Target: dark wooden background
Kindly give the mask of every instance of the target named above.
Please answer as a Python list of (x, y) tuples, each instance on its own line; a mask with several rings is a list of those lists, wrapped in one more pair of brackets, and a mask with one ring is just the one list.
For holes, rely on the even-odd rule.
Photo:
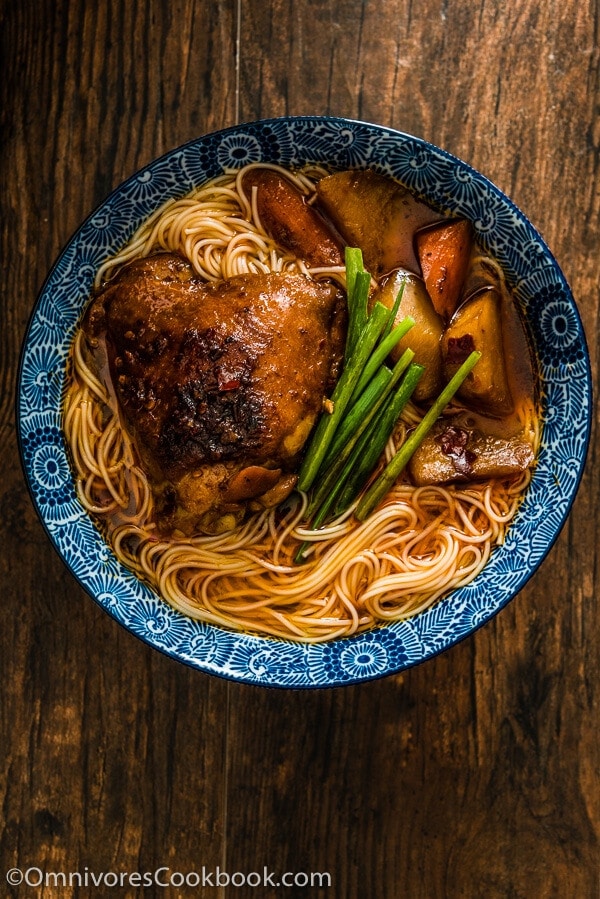
[(163, 152), (210, 130), (257, 117), (309, 113), (339, 114), (394, 126), (431, 140), (481, 169), (520, 205), (550, 244), (573, 288), (586, 327), (594, 372), (598, 375), (600, 97), (598, 0), (217, 0), (7, 0), (0, 5), (1, 221), (0, 573), (1, 708), (0, 805), (2, 816), (0, 896), (88, 896), (93, 890), (9, 887), (3, 873), (12, 866), (50, 871), (152, 871), (162, 865), (183, 873), (200, 870), (330, 872), (330, 889), (122, 889), (115, 896), (331, 896), (349, 899), (489, 897), (595, 899), (600, 895), (600, 646), (598, 542), (600, 497), (598, 439), (594, 433), (586, 473), (571, 517), (547, 560), (523, 592), (485, 628), (439, 657), (402, 675), (369, 684), (317, 692), (275, 691), (229, 683), (178, 665), (127, 634), (84, 594), (50, 546), (27, 495), (16, 451), (13, 400), (19, 346), (35, 297), (52, 262), (84, 216), (127, 176)]

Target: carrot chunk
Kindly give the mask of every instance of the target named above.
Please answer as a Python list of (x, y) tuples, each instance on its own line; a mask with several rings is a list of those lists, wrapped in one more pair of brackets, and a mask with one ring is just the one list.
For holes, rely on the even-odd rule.
[(417, 249), (422, 272), (426, 287), (436, 311), (448, 321), (455, 312), (461, 297), (462, 291), (468, 268), (473, 238), (471, 225), (466, 219), (443, 224), (420, 232), (416, 236)]
[(267, 232), (278, 244), (318, 267), (343, 266), (343, 252), (341, 243), (326, 222), (314, 208), (306, 203), (306, 198), (288, 179), (272, 170), (264, 169), (251, 169), (244, 177), (244, 187), (250, 191), (254, 185), (257, 189), (257, 203), (258, 213), (263, 226)]

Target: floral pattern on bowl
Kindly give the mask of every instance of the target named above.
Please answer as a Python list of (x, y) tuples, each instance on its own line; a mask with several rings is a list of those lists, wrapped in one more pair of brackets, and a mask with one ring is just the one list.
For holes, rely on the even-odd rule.
[[(566, 281), (544, 241), (520, 210), (491, 182), (463, 162), (422, 139), (380, 126), (333, 117), (287, 117), (240, 125), (199, 138), (164, 155), (124, 182), (79, 228), (49, 273), (32, 313), (22, 351), (18, 383), (18, 430), (23, 465), (35, 507), (54, 545), (78, 581), (103, 608), (129, 630), (169, 656), (203, 671), (243, 682), (284, 687), (321, 687), (353, 683), (398, 672), (444, 650), (488, 621), (522, 588), (548, 553), (568, 515), (582, 476), (589, 439), (592, 409), (589, 358), (579, 314)], [(257, 161), (275, 162), (291, 168), (317, 162), (338, 169), (367, 166), (401, 180), (418, 195), (446, 211), (470, 219), (481, 244), (503, 264), (525, 320), (539, 369), (542, 418), (542, 443), (535, 475), (503, 546), (496, 548), (485, 568), (470, 585), (458, 589), (415, 618), (323, 644), (306, 644), (239, 634), (191, 620), (170, 608), (145, 584), (120, 565), (76, 497), (61, 426), (61, 403), (70, 343), (99, 265), (123, 246), (147, 216), (171, 197), (179, 197), (226, 169)]]

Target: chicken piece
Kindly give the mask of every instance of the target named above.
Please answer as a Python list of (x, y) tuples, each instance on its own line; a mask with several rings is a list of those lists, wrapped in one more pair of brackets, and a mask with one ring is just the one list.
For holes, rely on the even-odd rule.
[(345, 300), (333, 285), (292, 274), (243, 275), (215, 283), (203, 283), (179, 256), (162, 254), (128, 263), (95, 299), (83, 325), (90, 337), (105, 330), (109, 367), (119, 404), (152, 485), (159, 527), (163, 531), (219, 533), (239, 523), (247, 509), (278, 504), (293, 488), (299, 454), (321, 409), (323, 397), (333, 387), (343, 353), (345, 322)]
[(482, 420), (480, 416), (476, 427), (469, 426), (460, 415), (454, 418), (440, 420), (422, 442), (413, 455), (409, 463), (409, 469), (413, 482), (418, 486), (466, 481), (478, 481), (517, 475), (530, 467), (534, 459), (534, 453), (531, 444), (521, 432), (500, 436), (491, 422), (487, 433), (481, 429)]

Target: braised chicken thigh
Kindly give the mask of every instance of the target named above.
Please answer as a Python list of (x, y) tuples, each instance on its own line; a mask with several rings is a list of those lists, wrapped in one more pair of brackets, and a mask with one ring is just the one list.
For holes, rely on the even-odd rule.
[(98, 294), (83, 324), (92, 345), (105, 333), (109, 369), (120, 407), (151, 482), (159, 525), (162, 531), (219, 533), (239, 523), (246, 510), (274, 506), (292, 491), (296, 478), (294, 472), (302, 447), (337, 376), (344, 346), (345, 308), (344, 298), (331, 283), (319, 283), (297, 274), (250, 274), (208, 284), (196, 277), (189, 264), (173, 254), (165, 253), (131, 262)]

